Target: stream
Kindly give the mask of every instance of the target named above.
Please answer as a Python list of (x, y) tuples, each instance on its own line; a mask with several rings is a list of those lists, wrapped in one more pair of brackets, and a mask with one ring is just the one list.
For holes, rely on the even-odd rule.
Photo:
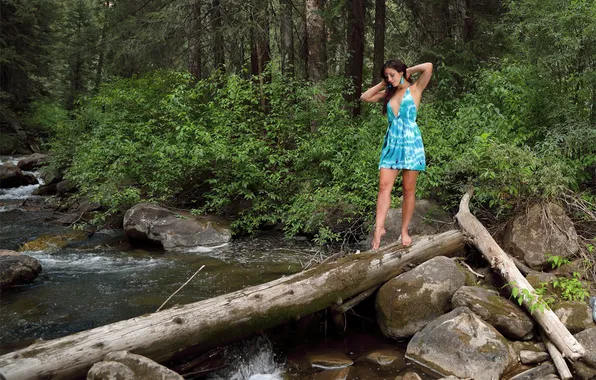
[[(202, 265), (206, 266), (166, 304), (165, 308), (178, 304), (185, 304), (220, 295), (298, 272), (317, 252), (307, 240), (285, 239), (281, 235), (264, 234), (254, 238), (235, 239), (227, 245), (213, 249), (205, 248), (193, 253), (164, 252), (153, 249), (139, 249), (131, 246), (121, 230), (101, 230), (81, 240), (72, 241), (62, 248), (51, 245), (39, 251), (23, 251), (41, 262), (42, 272), (33, 283), (2, 291), (0, 301), (0, 355), (25, 347), (39, 339), (48, 340), (156, 311), (165, 300), (189, 279)], [(356, 329), (342, 335), (328, 333), (325, 321), (325, 333), (315, 332), (288, 340), (283, 347), (275, 337), (269, 339), (263, 335), (230, 345), (225, 350), (226, 369), (191, 378), (221, 380), (311, 379), (315, 371), (305, 362), (309, 352), (342, 352), (355, 360), (368, 350), (391, 347), (404, 352), (405, 347), (383, 337), (368, 322), (367, 332)], [(23, 244), (41, 236), (60, 236), (69, 233), (69, 228), (51, 222), (53, 211), (44, 206), (44, 198), (30, 195), (39, 184), (11, 189), (0, 189), (0, 249), (19, 250)], [(351, 375), (348, 379), (394, 379), (398, 372), (386, 376), (372, 375)], [(419, 373), (423, 379), (434, 378), (409, 365), (408, 370)], [(0, 157), (0, 164), (7, 161), (18, 162), (18, 157)], [(352, 321), (350, 325), (360, 325), (360, 319), (356, 318)], [(33, 173), (38, 179), (40, 173)]]

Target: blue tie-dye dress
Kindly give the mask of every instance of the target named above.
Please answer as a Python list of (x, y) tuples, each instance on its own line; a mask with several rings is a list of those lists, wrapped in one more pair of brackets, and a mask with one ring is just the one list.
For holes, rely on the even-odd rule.
[(408, 87), (403, 97), (399, 110), (398, 115), (395, 116), (389, 102), (387, 103), (388, 127), (385, 137), (380, 159), (379, 168), (402, 169), (421, 171), (425, 171), (426, 165), (424, 147), (420, 131), (416, 122), (417, 112), (416, 105)]

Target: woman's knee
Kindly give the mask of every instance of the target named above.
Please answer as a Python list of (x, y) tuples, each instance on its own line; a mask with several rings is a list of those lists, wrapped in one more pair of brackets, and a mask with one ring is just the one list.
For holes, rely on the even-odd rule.
[(415, 197), (415, 191), (416, 187), (415, 182), (414, 184), (408, 185), (404, 184), (403, 189), (403, 197), (406, 198)]

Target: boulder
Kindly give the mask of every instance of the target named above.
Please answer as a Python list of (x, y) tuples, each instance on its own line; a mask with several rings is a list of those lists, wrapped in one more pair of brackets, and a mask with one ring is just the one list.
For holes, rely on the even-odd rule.
[(396, 339), (402, 339), (409, 338), (431, 321), (448, 311), (452, 309), (451, 300), (453, 295), (465, 282), (465, 276), (454, 261), (441, 255), (425, 262), (412, 270), (390, 280), (379, 289), (376, 298), (377, 321), (384, 335)]
[(596, 326), (592, 318), (592, 311), (590, 307), (583, 302), (575, 301), (559, 301), (552, 306), (552, 309), (557, 316), (569, 331), (573, 334), (578, 333), (589, 328)]
[(42, 269), (41, 264), (37, 259), (14, 251), (4, 250), (0, 250), (0, 289), (4, 289), (23, 284), (32, 282), (38, 276)]
[(573, 372), (577, 379), (587, 380), (596, 378), (596, 326), (574, 335), (577, 340), (585, 349), (586, 353), (581, 360), (572, 363)]
[(406, 363), (404, 357), (403, 352), (395, 350), (387, 349), (380, 349), (368, 353), (357, 359), (356, 362), (357, 364), (361, 363), (365, 363), (373, 366), (377, 368), (381, 368), (385, 370), (390, 370), (398, 372), (406, 367)]
[[(417, 199), (413, 216), (409, 226), (410, 235), (431, 235), (440, 233), (454, 228), (454, 224), (453, 220), (436, 202), (423, 199)], [(381, 247), (397, 241), (401, 235), (402, 217), (402, 207), (394, 209), (389, 209), (385, 223), (386, 235), (384, 235), (381, 242)], [(366, 243), (366, 247), (370, 247), (374, 230), (369, 233)]]
[(507, 340), (493, 327), (485, 322), (466, 307), (459, 307), (428, 324), (412, 338), (408, 344), (406, 352), (406, 358), (430, 368), (443, 376), (452, 375), (462, 378), (485, 379), (500, 379), (502, 374), (512, 365), (516, 362), (515, 353), (509, 345)]
[(32, 175), (23, 173), (17, 166), (10, 162), (0, 165), (0, 188), (12, 188), (17, 187), (37, 184), (38, 182), (36, 178)]
[(61, 195), (63, 194), (72, 193), (76, 191), (77, 189), (75, 183), (70, 180), (62, 180), (56, 184), (56, 190), (57, 194)]
[(39, 168), (45, 165), (47, 165), (48, 161), (48, 155), (39, 153), (34, 153), (18, 161), (17, 165), (21, 170), (26, 171), (31, 171)]
[(559, 256), (565, 258), (572, 256), (579, 251), (580, 247), (577, 240), (577, 234), (572, 222), (561, 207), (550, 202), (545, 206), (538, 204), (530, 208), (525, 215), (518, 216), (509, 224), (504, 237), (505, 250), (511, 254), (523, 260), (532, 268), (538, 270), (553, 268), (547, 261), (548, 255)]
[(196, 217), (186, 213), (178, 213), (156, 205), (147, 203), (142, 203), (131, 208), (125, 213), (123, 226), (125, 234), (133, 241), (148, 241), (161, 244), (165, 250), (178, 249), (184, 249), (194, 247), (225, 243), (231, 239), (231, 230), (221, 221), (210, 220), (205, 217)]
[(42, 185), (33, 191), (32, 195), (44, 196), (51, 195), (55, 195), (57, 192), (57, 186), (54, 182), (53, 184), (43, 185)]
[(452, 299), (453, 307), (466, 306), (475, 313), (498, 330), (502, 334), (507, 337), (513, 339), (521, 339), (527, 336), (532, 330), (534, 326), (533, 319), (511, 301), (501, 297), (497, 291), (486, 289), (479, 287), (462, 286), (454, 295)]
[(183, 380), (182, 376), (175, 372), (143, 356), (130, 353), (126, 351), (117, 351), (107, 354), (103, 361), (95, 364), (89, 371), (87, 375), (87, 380)]

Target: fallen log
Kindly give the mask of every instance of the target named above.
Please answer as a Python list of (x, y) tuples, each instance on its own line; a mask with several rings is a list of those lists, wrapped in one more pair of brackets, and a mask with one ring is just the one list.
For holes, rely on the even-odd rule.
[(585, 355), (585, 350), (554, 313), (547, 305), (543, 304), (544, 310), (534, 310), (536, 302), (540, 302), (535, 290), (517, 268), (513, 261), (500, 247), (485, 228), (469, 211), (469, 203), (472, 193), (471, 189), (465, 194), (460, 203), (459, 210), (455, 218), (462, 230), (485, 257), (493, 268), (511, 285), (519, 289), (519, 296), (523, 298), (523, 306), (527, 309), (542, 328), (544, 332), (564, 356), (575, 361)]
[(10, 380), (33, 379), (65, 379), (83, 376), (94, 363), (100, 361), (109, 352), (123, 350), (148, 357), (158, 362), (173, 358), (183, 350), (190, 348), (204, 350), (245, 337), (255, 332), (279, 325), (326, 308), (381, 284), (401, 273), (407, 265), (420, 263), (436, 256), (448, 254), (463, 248), (465, 239), (461, 232), (453, 230), (440, 234), (421, 238), (408, 248), (403, 248), (399, 242), (376, 252), (348, 256), (332, 263), (326, 263), (309, 270), (217, 297), (118, 322), (50, 341), (35, 343), (24, 349), (0, 356), (0, 373)]
[(559, 351), (556, 347), (544, 333), (542, 330), (540, 333), (542, 339), (549, 354), (552, 359), (561, 380), (568, 380), (573, 378), (568, 366), (563, 357)]

